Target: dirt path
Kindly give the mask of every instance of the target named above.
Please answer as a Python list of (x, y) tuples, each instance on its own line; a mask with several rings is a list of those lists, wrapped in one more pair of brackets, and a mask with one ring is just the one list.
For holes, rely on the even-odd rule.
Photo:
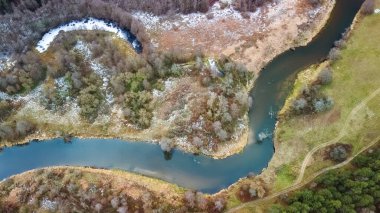
[(239, 206), (229, 210), (228, 212), (235, 212), (243, 208), (250, 206), (252, 206), (258, 203), (270, 200), (279, 196), (290, 192), (300, 188), (306, 185), (312, 181), (317, 177), (329, 171), (340, 168), (347, 165), (348, 164), (356, 157), (376, 144), (380, 141), (380, 136), (375, 139), (369, 144), (365, 147), (361, 149), (358, 153), (353, 156), (352, 156), (343, 162), (333, 166), (329, 167), (326, 168), (316, 173), (305, 180), (303, 182), (297, 183), (286, 189), (266, 197), (262, 199), (257, 200), (247, 203), (243, 204)]
[(294, 184), (286, 189), (279, 192), (273, 194), (262, 199), (257, 200), (247, 203), (240, 205), (226, 212), (235, 212), (241, 209), (246, 207), (251, 206), (260, 202), (264, 202), (279, 196), (290, 192), (300, 188), (307, 184), (313, 180), (318, 176), (332, 170), (343, 167), (349, 163), (357, 156), (374, 145), (380, 140), (380, 136), (375, 139), (368, 145), (362, 149), (356, 154), (352, 156), (343, 162), (333, 166), (325, 168), (311, 176), (303, 181), (304, 175), (307, 167), (314, 153), (323, 148), (336, 143), (341, 139), (347, 134), (347, 130), (351, 120), (358, 111), (365, 107), (367, 103), (377, 96), (380, 92), (380, 88), (379, 88), (373, 92), (352, 109), (344, 124), (344, 125), (337, 137), (329, 141), (319, 145), (315, 147), (310, 151), (309, 151), (304, 160), (301, 167), (299, 175), (297, 179)]
[(298, 184), (302, 182), (306, 169), (314, 153), (323, 148), (331, 145), (336, 143), (342, 139), (347, 133), (348, 125), (349, 127), (350, 122), (356, 113), (361, 109), (366, 106), (366, 104), (380, 93), (380, 88), (377, 89), (377, 90), (373, 92), (352, 109), (344, 124), (344, 125), (339, 134), (337, 137), (325, 143), (319, 145), (315, 147), (310, 151), (309, 151), (304, 160), (301, 167), (299, 175), (295, 183), (296, 184)]

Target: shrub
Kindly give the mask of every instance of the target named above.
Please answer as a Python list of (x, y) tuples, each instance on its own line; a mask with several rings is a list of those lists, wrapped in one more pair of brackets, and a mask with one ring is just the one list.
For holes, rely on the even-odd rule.
[(375, 7), (375, 0), (366, 0), (363, 4), (361, 9), (361, 13), (365, 15), (370, 15), (374, 13)]
[(11, 103), (7, 101), (3, 100), (0, 100), (0, 121), (2, 121), (6, 119), (11, 112), (13, 108)]
[(331, 49), (328, 55), (328, 59), (332, 61), (335, 61), (340, 59), (341, 57), (340, 50), (337, 48), (335, 47)]
[(292, 106), (294, 110), (298, 113), (299, 113), (303, 112), (305, 108), (306, 108), (308, 104), (306, 100), (304, 100), (306, 99), (302, 97), (298, 99), (297, 99), (293, 102), (293, 106)]
[(160, 141), (160, 145), (161, 149), (165, 152), (172, 152), (170, 151), (174, 148), (174, 144), (172, 140), (167, 138), (165, 138)]
[(315, 7), (319, 6), (322, 2), (322, 0), (308, 0), (309, 4), (310, 4), (314, 7)]
[(34, 124), (31, 123), (27, 121), (23, 120), (18, 120), (20, 121), (16, 121), (16, 125), (15, 132), (20, 136), (18, 137), (23, 137), (30, 133), (34, 130), (35, 127)]
[(348, 156), (348, 151), (345, 146), (341, 145), (340, 145), (338, 146), (337, 146), (333, 148), (332, 149), (329, 154), (330, 158), (335, 161), (340, 162), (346, 160)]
[(315, 112), (320, 113), (318, 112), (323, 112), (329, 109), (333, 106), (334, 102), (333, 102), (332, 98), (328, 97), (329, 98), (314, 99), (313, 102), (313, 107)]
[(78, 102), (81, 109), (80, 114), (84, 117), (90, 120), (95, 119), (98, 115), (98, 111), (103, 99), (103, 96), (100, 90), (100, 88), (94, 85), (91, 85), (80, 91), (80, 94), (78, 98)]
[(208, 17), (206, 18), (210, 20), (214, 18), (214, 14), (213, 13), (209, 13), (205, 16)]
[(318, 78), (319, 82), (323, 85), (327, 85), (327, 84), (331, 83), (333, 76), (332, 77), (332, 72), (331, 68), (326, 68), (324, 69), (319, 73)]
[(186, 205), (191, 208), (194, 208), (196, 204), (196, 193), (194, 191), (188, 190), (190, 191), (186, 191), (184, 195), (184, 200)]

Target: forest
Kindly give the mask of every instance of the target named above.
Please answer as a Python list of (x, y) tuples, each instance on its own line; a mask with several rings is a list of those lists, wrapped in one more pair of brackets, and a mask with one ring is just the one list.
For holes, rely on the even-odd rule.
[[(112, 0), (105, 0), (103, 1), (114, 5), (123, 9), (124, 10), (129, 12), (134, 11), (142, 11), (152, 13), (156, 15), (172, 14), (177, 13), (181, 13), (185, 14), (197, 12), (206, 13), (215, 1), (215, 0), (146, 0), (126, 0), (122, 1)], [(34, 11), (43, 6), (47, 4), (50, 0), (0, 0), (0, 14), (3, 14), (15, 12), (16, 10), (27, 11)], [(268, 2), (272, 2), (274, 0), (235, 0), (233, 3), (234, 8), (242, 12), (246, 12), (249, 11), (254, 12), (258, 8)], [(320, 0), (310, 0), (312, 4), (319, 4)]]
[[(203, 12), (207, 12), (209, 8), (210, 4), (209, 0), (150, 0), (126, 0), (122, 1), (112, 0), (105, 0), (104, 2), (112, 4), (123, 9), (127, 11), (131, 11), (135, 10), (148, 12), (153, 13), (157, 15), (161, 15), (169, 13), (175, 13), (179, 12), (182, 13)], [(48, 4), (50, 0), (0, 0), (0, 13), (4, 14), (7, 13), (11, 13), (16, 10), (20, 10), (25, 11), (25, 10), (34, 11), (44, 5)]]
[(288, 196), (282, 196), (279, 204), (272, 207), (272, 212), (358, 212), (376, 212), (380, 211), (380, 147), (378, 146), (358, 156), (352, 161), (351, 165), (345, 168), (331, 171), (319, 177), (305, 188), (294, 193)]

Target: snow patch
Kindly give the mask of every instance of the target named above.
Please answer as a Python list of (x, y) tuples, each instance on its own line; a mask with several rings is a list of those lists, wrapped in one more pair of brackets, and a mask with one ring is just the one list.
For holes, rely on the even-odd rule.
[(40, 85), (30, 92), (28, 94), (24, 95), (10, 95), (6, 93), (2, 92), (0, 92), (0, 100), (20, 101), (28, 102), (32, 100), (36, 100), (40, 95), (42, 92), (42, 86)]
[(69, 91), (69, 86), (65, 80), (65, 77), (60, 77), (62, 78), (55, 79), (55, 83), (57, 90), (63, 93), (66, 93), (66, 95)]
[(170, 79), (169, 79), (164, 82), (164, 87), (165, 87), (163, 91), (161, 91), (156, 89), (155, 88), (152, 92), (154, 98), (158, 98), (163, 97), (165, 92), (170, 91), (176, 84), (177, 83)]
[(211, 71), (214, 76), (223, 76), (223, 74), (219, 69), (215, 60), (214, 59), (210, 59), (208, 60), (210, 67)]
[[(221, 6), (219, 2), (216, 2), (210, 9), (208, 13), (213, 15), (213, 19), (208, 19), (205, 13), (194, 13), (183, 15), (176, 15), (175, 17), (171, 16), (156, 16), (152, 14), (144, 12), (139, 11), (133, 13), (133, 16), (143, 23), (145, 27), (149, 30), (161, 29), (164, 30), (171, 30), (176, 28), (180, 28), (195, 27), (205, 22), (209, 23), (213, 23), (226, 18), (230, 19), (234, 19), (241, 20), (243, 19), (240, 12), (234, 9), (230, 3), (228, 7), (221, 9)], [(260, 12), (260, 8), (256, 12), (250, 13), (252, 19), (257, 18)]]
[(58, 203), (56, 201), (52, 201), (46, 198), (44, 198), (41, 202), (41, 208), (52, 211), (56, 211), (58, 206)]
[[(41, 53), (46, 51), (54, 40), (58, 35), (61, 31), (65, 32), (81, 30), (100, 30), (109, 32), (114, 33), (119, 37), (127, 41), (131, 38), (131, 34), (112, 23), (107, 23), (106, 21), (93, 18), (87, 18), (89, 19), (84, 19), (77, 21), (73, 21), (66, 24), (60, 26), (51, 30), (43, 36), (43, 37), (37, 44), (36, 49)], [(132, 43), (135, 49), (141, 48), (139, 42), (135, 39)]]

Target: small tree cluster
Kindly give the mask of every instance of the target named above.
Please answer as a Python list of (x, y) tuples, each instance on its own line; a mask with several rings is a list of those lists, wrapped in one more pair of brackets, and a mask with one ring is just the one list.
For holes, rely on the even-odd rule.
[(9, 94), (14, 94), (21, 91), (30, 91), (34, 87), (36, 83), (44, 78), (47, 70), (47, 67), (42, 64), (38, 56), (31, 52), (29, 52), (26, 54), (21, 56), (15, 66), (11, 69), (5, 72), (0, 72), (0, 90)]
[(337, 144), (331, 147), (330, 148), (328, 152), (328, 157), (332, 160), (337, 162), (341, 162), (347, 159), (349, 155), (352, 150), (352, 146), (345, 144)]
[(14, 104), (13, 103), (9, 101), (3, 100), (0, 99), (0, 122), (1, 122), (7, 119), (9, 115), (10, 115), (14, 107)]
[(331, 109), (334, 104), (334, 102), (331, 97), (327, 97), (320, 93), (321, 86), (329, 84), (332, 82), (333, 75), (332, 74), (332, 70), (330, 67), (326, 67), (319, 72), (316, 80), (311, 83), (311, 85), (305, 85), (300, 94), (293, 102), (291, 108), (292, 106), (293, 113), (297, 114), (318, 113)]
[(339, 48), (335, 47), (331, 49), (328, 55), (328, 59), (332, 62), (336, 61), (340, 59), (341, 59), (341, 52)]
[(97, 117), (99, 108), (104, 98), (100, 89), (94, 84), (92, 84), (80, 91), (80, 95), (78, 97), (78, 101), (79, 105), (81, 108), (80, 114), (84, 117), (90, 120), (92, 120), (96, 118)]
[(266, 190), (264, 186), (264, 182), (260, 179), (254, 178), (252, 182), (244, 184), (243, 184), (237, 192), (237, 196), (242, 202), (246, 202), (251, 201), (255, 199), (262, 198), (265, 196), (266, 192)]
[(217, 197), (213, 198), (205, 195), (203, 193), (191, 190), (189, 190), (184, 193), (184, 198), (183, 198), (185, 206), (187, 207), (186, 211), (197, 212), (199, 211), (204, 212), (221, 212), (225, 209), (226, 205), (226, 200), (222, 197)]
[(305, 86), (300, 96), (293, 101), (292, 105), (293, 113), (298, 114), (319, 113), (331, 109), (334, 104), (334, 102), (331, 97), (326, 97), (322, 94), (319, 93), (319, 86), (314, 85), (310, 87), (309, 86)]

